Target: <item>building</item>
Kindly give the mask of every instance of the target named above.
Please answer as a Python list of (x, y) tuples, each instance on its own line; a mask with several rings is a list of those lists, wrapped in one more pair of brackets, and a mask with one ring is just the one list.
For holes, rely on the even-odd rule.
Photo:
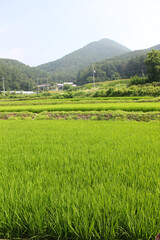
[(64, 82), (63, 84), (59, 83), (56, 83), (56, 90), (63, 90), (64, 85), (69, 85), (73, 87), (76, 87), (75, 83), (74, 85), (73, 82)]
[[(5, 91), (5, 93), (16, 94), (27, 94), (28, 95), (35, 94), (35, 92), (31, 91)], [(1, 91), (1, 93), (4, 93), (4, 91)]]
[(51, 84), (40, 84), (36, 85), (36, 86), (38, 90), (39, 91), (48, 90), (50, 85)]

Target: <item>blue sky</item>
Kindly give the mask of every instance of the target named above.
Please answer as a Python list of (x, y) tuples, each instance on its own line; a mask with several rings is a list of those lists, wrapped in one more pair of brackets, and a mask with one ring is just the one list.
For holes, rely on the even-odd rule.
[(160, 44), (160, 0), (0, 0), (0, 58), (7, 58), (16, 59), (30, 66), (34, 66), (58, 59), (69, 53), (82, 47), (90, 42), (99, 40), (103, 38), (108, 38), (118, 42), (132, 50), (145, 48)]

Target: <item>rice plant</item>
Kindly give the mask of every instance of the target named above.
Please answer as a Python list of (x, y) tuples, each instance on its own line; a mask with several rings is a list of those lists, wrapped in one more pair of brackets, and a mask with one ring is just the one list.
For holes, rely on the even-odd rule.
[(0, 121), (0, 234), (0, 238), (67, 239), (106, 239), (117, 240), (122, 239), (126, 240), (131, 239), (152, 240), (160, 230), (160, 178), (159, 174), (160, 162), (160, 133), (160, 122), (140, 123), (135, 122), (71, 121), (16, 121)]
[(26, 105), (18, 106), (0, 106), (0, 112), (19, 112), (26, 111), (33, 112), (37, 113), (45, 111), (101, 111), (114, 110), (133, 111), (141, 111), (145, 112), (154, 111), (160, 111), (160, 102), (124, 102), (120, 103), (96, 103), (76, 104), (65, 104), (45, 105), (30, 105), (24, 106)]

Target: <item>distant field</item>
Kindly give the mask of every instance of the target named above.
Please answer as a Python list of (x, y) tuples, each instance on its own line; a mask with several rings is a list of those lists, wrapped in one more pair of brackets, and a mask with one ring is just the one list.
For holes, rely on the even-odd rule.
[(115, 103), (88, 103), (84, 104), (80, 103), (74, 104), (69, 103), (48, 105), (32, 105), (12, 106), (0, 106), (0, 112), (18, 112), (27, 111), (37, 113), (45, 111), (94, 111), (120, 110), (127, 111), (141, 111), (145, 112), (152, 111), (160, 111), (160, 102), (117, 102)]
[(59, 99), (55, 99), (48, 97), (41, 99), (4, 99), (0, 99), (0, 119), (8, 119), (12, 120), (21, 119), (30, 119), (34, 120), (49, 119), (51, 120), (56, 119), (64, 119), (69, 120), (73, 119), (92, 120), (126, 120), (145, 121), (160, 120), (160, 98), (148, 97), (147, 95), (142, 97), (115, 97), (77, 98)]
[[(104, 88), (109, 87), (113, 87), (117, 85), (127, 86), (125, 85), (128, 84), (130, 81), (130, 79), (118, 79), (120, 80), (116, 80), (101, 82), (96, 82), (96, 87)], [(89, 89), (93, 88), (93, 83), (89, 83), (84, 85), (83, 85), (78, 88), (82, 89)]]
[(160, 150), (159, 146), (160, 140), (160, 122), (152, 123), (88, 121), (0, 121), (0, 234), (0, 238), (21, 238), (66, 239), (85, 239), (138, 240), (153, 240), (160, 229), (160, 216), (159, 212), (160, 206), (160, 178), (159, 174), (160, 164)]
[(90, 98), (79, 98), (61, 99), (48, 98), (44, 99), (21, 99), (21, 100), (14, 98), (16, 99), (1, 99), (0, 102), (0, 106), (13, 106), (32, 105), (50, 105), (55, 104), (74, 103), (96, 103), (115, 102), (123, 102), (142, 101), (158, 101), (159, 99), (160, 98), (148, 97), (150, 96), (147, 96), (143, 97), (108, 97), (98, 98), (94, 97)]

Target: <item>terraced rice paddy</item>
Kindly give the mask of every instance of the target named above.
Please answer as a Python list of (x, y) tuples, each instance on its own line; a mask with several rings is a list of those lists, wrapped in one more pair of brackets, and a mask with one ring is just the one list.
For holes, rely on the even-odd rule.
[(0, 106), (0, 112), (19, 112), (26, 111), (38, 113), (41, 112), (46, 111), (50, 112), (51, 111), (101, 111), (114, 110), (133, 111), (141, 111), (145, 112), (152, 111), (160, 111), (160, 102), (142, 102), (144, 103), (138, 102), (119, 102), (117, 103), (95, 103), (89, 104), (91, 103), (81, 104), (66, 104), (46, 105), (35, 105), (9, 106)]
[[(121, 240), (153, 240), (160, 230), (160, 179), (159, 175), (160, 159), (160, 102), (158, 98), (135, 98), (124, 98), (59, 99), (11, 100), (0, 100), (0, 119), (13, 119), (17, 121), (0, 121), (0, 238), (23, 239), (52, 239), (67, 240), (71, 239), (96, 240)], [(74, 121), (70, 119), (84, 119), (88, 121)], [(111, 121), (89, 121), (90, 120), (113, 120)], [(29, 121), (38, 119), (42, 121)], [(66, 121), (62, 120), (63, 118), (71, 121)], [(62, 119), (60, 121), (52, 119)], [(147, 123), (142, 121), (152, 121)], [(26, 119), (24, 121), (17, 119)], [(131, 120), (141, 121), (136, 122)], [(48, 119), (53, 121), (46, 121)]]
[(71, 121), (20, 121), (0, 121), (0, 234), (0, 238), (65, 239), (104, 239), (117, 240), (121, 239), (128, 240), (153, 240), (160, 229), (160, 177), (159, 173), (160, 165), (160, 122), (137, 122)]

